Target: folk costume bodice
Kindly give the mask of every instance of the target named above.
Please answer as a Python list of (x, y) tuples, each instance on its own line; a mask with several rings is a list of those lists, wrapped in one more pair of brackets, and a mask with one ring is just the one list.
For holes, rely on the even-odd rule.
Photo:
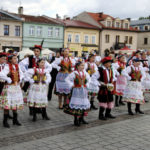
[(142, 74), (139, 67), (134, 67), (136, 68), (131, 67), (131, 73), (128, 75), (131, 77), (131, 81), (141, 81), (142, 75)]
[(34, 73), (33, 78), (34, 82), (38, 84), (38, 83), (42, 82), (40, 83), (45, 83), (46, 79), (46, 73), (44, 73), (44, 69), (36, 68), (34, 68)]
[(60, 72), (65, 73), (71, 73), (72, 71), (72, 63), (70, 58), (68, 57), (67, 57), (63, 59), (62, 60), (60, 64), (60, 68), (61, 66)]
[(79, 74), (75, 73), (74, 86), (75, 88), (79, 88), (83, 86), (84, 87), (86, 87), (87, 79), (86, 80), (86, 76), (83, 71), (81, 76), (80, 72), (77, 73)]

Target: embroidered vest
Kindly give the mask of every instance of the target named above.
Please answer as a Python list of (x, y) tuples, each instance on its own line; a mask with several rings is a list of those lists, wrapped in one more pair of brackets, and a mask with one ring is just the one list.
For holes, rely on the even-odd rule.
[(34, 68), (34, 72), (33, 79), (35, 82), (35, 83), (39, 84), (40, 82), (45, 83), (46, 79), (46, 75), (43, 71), (43, 73), (38, 72), (36, 68)]
[(131, 77), (131, 81), (140, 81), (142, 77), (141, 71), (140, 70), (136, 71), (131, 67), (131, 73), (129, 74)]
[(83, 86), (84, 87), (86, 87), (87, 80), (85, 75), (81, 77), (77, 74), (75, 76), (74, 82), (74, 86), (75, 88), (79, 88)]
[(71, 73), (72, 71), (72, 64), (70, 58), (68, 58), (68, 61), (66, 61), (62, 60), (60, 65), (61, 67), (60, 72), (65, 73)]
[(93, 68), (90, 64), (89, 62), (88, 65), (87, 72), (88, 72), (90, 76), (95, 73), (95, 68), (93, 64)]

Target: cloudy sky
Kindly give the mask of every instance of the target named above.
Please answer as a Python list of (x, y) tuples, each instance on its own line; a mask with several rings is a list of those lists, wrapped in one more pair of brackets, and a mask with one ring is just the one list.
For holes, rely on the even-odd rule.
[(66, 15), (71, 17), (76, 15), (81, 12), (85, 11), (96, 12), (102, 12), (106, 13), (115, 17), (126, 18), (130, 17), (134, 19), (138, 18), (142, 16), (149, 16), (150, 14), (150, 0), (0, 0), (0, 8), (13, 12), (17, 12), (17, 9), (20, 3), (24, 8), (24, 14), (39, 15), (43, 15), (43, 14), (47, 15), (51, 17), (55, 17), (58, 13), (62, 18), (65, 14)]

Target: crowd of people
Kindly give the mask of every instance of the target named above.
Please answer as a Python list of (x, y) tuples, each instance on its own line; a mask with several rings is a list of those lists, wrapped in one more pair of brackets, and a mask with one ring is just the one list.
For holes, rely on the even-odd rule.
[[(150, 61), (149, 52), (136, 50), (129, 58), (126, 54), (111, 52), (102, 58), (99, 56), (97, 51), (92, 50), (87, 57), (77, 57), (69, 55), (69, 49), (64, 49), (60, 52), (58, 52), (48, 61), (40, 57), (42, 49), (41, 45), (34, 45), (34, 56), (29, 56), (20, 61), (18, 61), (17, 53), (0, 53), (0, 107), (3, 111), (3, 126), (10, 129), (8, 119), (13, 119), (13, 125), (22, 126), (18, 118), (18, 110), (21, 110), (25, 107), (29, 107), (29, 115), (32, 116), (32, 120), (34, 123), (37, 119), (37, 114), (41, 113), (43, 120), (51, 120), (47, 113), (46, 108), (53, 95), (53, 91), (58, 97), (58, 108), (63, 110), (64, 113), (74, 116), (74, 125), (79, 126), (82, 124), (88, 124), (85, 118), (91, 110), (95, 110), (99, 109), (98, 117), (100, 120), (115, 119), (116, 117), (112, 115), (111, 110), (116, 106), (125, 105), (126, 101), (129, 115), (134, 115), (131, 105), (135, 103), (135, 113), (144, 114), (144, 112), (140, 110), (140, 105), (145, 103), (144, 96), (145, 92), (150, 92), (150, 78), (149, 69)], [(96, 106), (95, 102), (96, 98), (100, 104)], [(10, 111), (14, 112), (12, 117)]]

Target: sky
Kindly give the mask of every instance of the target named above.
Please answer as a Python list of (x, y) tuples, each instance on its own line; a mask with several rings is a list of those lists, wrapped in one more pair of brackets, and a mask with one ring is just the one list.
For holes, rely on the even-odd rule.
[(108, 14), (114, 17), (118, 17), (122, 19), (127, 18), (137, 19), (142, 16), (146, 16), (145, 17), (150, 15), (150, 0), (0, 0), (0, 8), (4, 10), (7, 10), (11, 12), (17, 12), (20, 5), (23, 6), (24, 10), (24, 14), (33, 15), (46, 15), (52, 17), (56, 17), (56, 13), (57, 14), (63, 18), (64, 15), (68, 15), (66, 16), (71, 17), (75, 16), (84, 11), (93, 12), (102, 12), (106, 14)]

